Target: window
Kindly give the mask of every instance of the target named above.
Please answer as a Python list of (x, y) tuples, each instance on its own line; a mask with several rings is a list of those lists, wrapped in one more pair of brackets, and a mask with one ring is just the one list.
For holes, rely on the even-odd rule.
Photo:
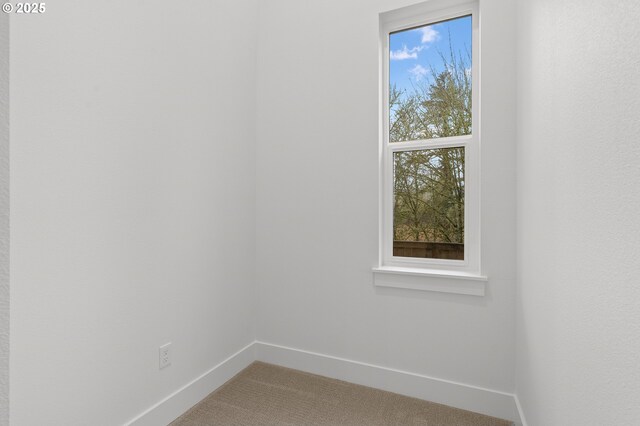
[(485, 280), (480, 274), (479, 159), (479, 56), (477, 3), (464, 3), (442, 9), (443, 2), (430, 2), (381, 14), (381, 41), (382, 55), (380, 185), (380, 268), (373, 268), (378, 272), (403, 271), (409, 273)]

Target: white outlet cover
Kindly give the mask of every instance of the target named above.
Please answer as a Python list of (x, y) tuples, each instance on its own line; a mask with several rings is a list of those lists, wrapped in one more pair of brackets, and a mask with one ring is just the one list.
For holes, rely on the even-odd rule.
[(163, 369), (170, 365), (171, 363), (171, 344), (170, 342), (160, 346), (159, 351), (159, 369)]

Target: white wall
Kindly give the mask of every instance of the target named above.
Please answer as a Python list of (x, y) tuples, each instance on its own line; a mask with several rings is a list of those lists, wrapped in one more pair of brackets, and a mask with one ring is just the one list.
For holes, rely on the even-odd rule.
[(504, 391), (514, 390), (515, 218), (515, 3), (508, 0), (482, 0), (482, 38), (483, 65), (482, 218), (484, 270), (490, 277), (487, 296), (480, 297), (374, 288), (371, 268), (377, 263), (378, 212), (378, 13), (416, 2), (400, 0), (307, 1), (277, 0), (261, 3), (258, 73), (257, 207), (257, 262), (259, 297), (258, 338), (262, 341)]
[(640, 4), (635, 0), (617, 1), (587, 0), (520, 0), (519, 5), (519, 26), (518, 249), (518, 321), (517, 392), (530, 426), (599, 425), (637, 425), (640, 418), (640, 313), (639, 258), (640, 224), (638, 213), (640, 206), (640, 80), (639, 26)]
[(9, 293), (9, 148), (9, 17), (5, 14), (0, 14), (0, 55), (0, 426), (8, 425), (9, 416)]
[[(47, 2), (47, 12), (41, 16), (12, 15), (11, 36), (11, 274), (11, 425), (113, 425), (125, 422), (254, 340), (255, 124), (256, 2), (232, 0), (200, 1), (177, 4), (169, 1), (66, 1)], [(173, 365), (158, 372), (158, 345), (173, 341)]]
[[(485, 298), (372, 288), (371, 268), (377, 261), (377, 13), (409, 4), (414, 0), (272, 0), (261, 3), (258, 23), (255, 0), (199, 1), (180, 8), (169, 2), (83, 2), (70, 0), (49, 5), (45, 15), (11, 17), (11, 201), (12, 207), (11, 424), (122, 424), (253, 340), (255, 323), (259, 340), (504, 391), (514, 389), (516, 245), (519, 270), (516, 387), (530, 425), (631, 424), (640, 416), (639, 353), (638, 274), (640, 151), (638, 48), (640, 5), (632, 1), (519, 0), (519, 101), (518, 172), (515, 167), (515, 1), (482, 0), (483, 192), (482, 222), (484, 271), (491, 278)], [(157, 346), (173, 341), (173, 366), (157, 371)], [(6, 396), (6, 371), (0, 363), (0, 405)], [(0, 330), (0, 361), (6, 358), (6, 329)], [(258, 272), (259, 311), (256, 305), (254, 263)], [(0, 284), (0, 303), (9, 288)], [(0, 175), (0, 186), (6, 188), (6, 175)]]

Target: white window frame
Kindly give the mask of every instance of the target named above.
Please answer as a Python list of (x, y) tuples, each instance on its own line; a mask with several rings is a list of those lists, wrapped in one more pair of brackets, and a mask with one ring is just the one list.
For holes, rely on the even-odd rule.
[[(374, 270), (377, 285), (418, 289), (423, 287), (416, 277), (432, 277), (439, 280), (437, 287), (444, 291), (451, 287), (457, 287), (450, 280), (442, 285), (442, 277), (482, 282), (488, 280), (481, 273), (480, 240), (480, 144), (481, 137), (480, 94), (480, 50), (479, 9), (477, 1), (435, 0), (380, 14), (380, 119), (379, 182), (380, 218), (379, 264)], [(472, 19), (472, 135), (389, 143), (389, 38), (392, 33), (470, 15)], [(464, 260), (401, 257), (393, 255), (393, 157), (395, 152), (454, 147), (465, 147), (465, 225)], [(484, 286), (469, 290), (469, 283), (459, 283), (463, 289), (454, 293), (484, 295)], [(395, 274), (405, 276), (396, 281), (388, 277)], [(427, 290), (434, 290), (426, 283), (422, 283)]]

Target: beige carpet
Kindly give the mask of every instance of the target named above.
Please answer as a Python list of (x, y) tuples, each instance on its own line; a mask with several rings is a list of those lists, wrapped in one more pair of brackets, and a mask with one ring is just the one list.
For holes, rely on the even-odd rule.
[(511, 422), (396, 394), (260, 362), (255, 362), (172, 423), (171, 426), (240, 425), (246, 426), (293, 425), (325, 425), (332, 426), (388, 425), (409, 426), (413, 425), (434, 426), (510, 426)]

